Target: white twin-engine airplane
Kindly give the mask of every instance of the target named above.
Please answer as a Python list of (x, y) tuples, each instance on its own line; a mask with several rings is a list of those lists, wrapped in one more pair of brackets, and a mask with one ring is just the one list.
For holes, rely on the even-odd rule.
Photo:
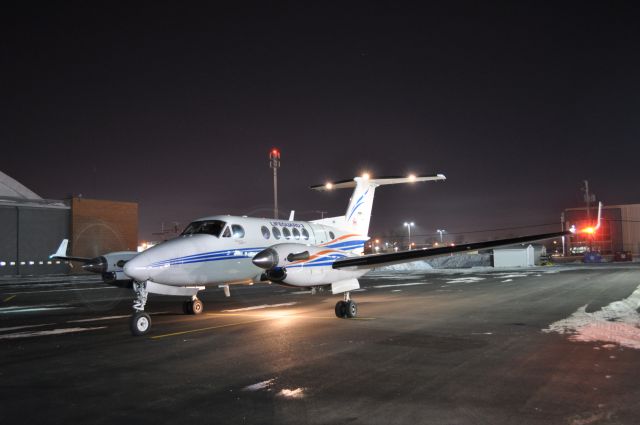
[(343, 294), (343, 300), (338, 301), (334, 312), (338, 318), (352, 318), (357, 316), (357, 304), (350, 298), (350, 292), (360, 287), (357, 279), (375, 267), (414, 261), (422, 258), (532, 241), (566, 235), (570, 232), (559, 232), (486, 242), (383, 254), (362, 255), (368, 232), (375, 190), (379, 186), (396, 184), (446, 180), (444, 175), (374, 178), (365, 175), (353, 179), (311, 187), (320, 191), (345, 188), (355, 188), (345, 215), (307, 222), (303, 221), (287, 220), (233, 216), (212, 216), (199, 219), (189, 224), (180, 236), (157, 245), (141, 253), (121, 252), (110, 253), (93, 259), (66, 256), (67, 240), (63, 242), (52, 258), (83, 262), (86, 270), (102, 273), (105, 282), (118, 285), (131, 284), (136, 295), (130, 329), (134, 335), (145, 335), (151, 328), (151, 318), (144, 310), (149, 293), (190, 297), (184, 304), (184, 313), (199, 314), (203, 312), (203, 304), (196, 295), (207, 286), (216, 285), (224, 287), (225, 295), (230, 296), (229, 285), (269, 282), (298, 287), (330, 287), (333, 294)]

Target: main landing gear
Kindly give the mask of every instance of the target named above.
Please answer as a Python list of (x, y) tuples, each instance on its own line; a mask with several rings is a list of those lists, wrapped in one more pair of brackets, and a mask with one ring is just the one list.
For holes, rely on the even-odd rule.
[(201, 300), (199, 300), (196, 296), (192, 296), (192, 300), (183, 302), (183, 313), (188, 314), (198, 315), (203, 312), (204, 306)]
[(135, 311), (130, 320), (130, 327), (133, 335), (138, 336), (146, 334), (151, 329), (151, 319), (149, 315), (143, 311), (146, 304), (148, 293), (146, 286), (146, 281), (142, 282), (137, 282), (133, 281), (133, 289), (136, 295), (136, 299), (134, 300), (133, 307)]
[(355, 318), (357, 315), (357, 305), (355, 301), (351, 300), (349, 292), (344, 292), (344, 300), (337, 302), (335, 308), (335, 313), (338, 318)]

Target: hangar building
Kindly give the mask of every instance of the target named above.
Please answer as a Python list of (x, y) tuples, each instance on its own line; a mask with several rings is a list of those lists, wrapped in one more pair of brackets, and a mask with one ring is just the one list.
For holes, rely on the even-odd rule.
[[(631, 252), (635, 255), (640, 254), (640, 204), (627, 204), (625, 205), (605, 205), (602, 209), (601, 227), (592, 235), (581, 233), (568, 238), (567, 255), (578, 254), (589, 250), (589, 246), (595, 251), (605, 254), (614, 254), (618, 252)], [(563, 215), (566, 229), (574, 225), (578, 230), (594, 225), (597, 220), (597, 207), (591, 208), (588, 216), (586, 207), (565, 209)]]
[[(87, 199), (79, 197), (74, 197), (68, 200), (52, 200), (44, 199), (4, 173), (0, 172), (0, 275), (34, 275), (68, 273), (71, 269), (67, 263), (48, 259), (49, 255), (55, 252), (61, 241), (66, 238), (70, 240), (70, 255), (82, 257), (94, 257), (106, 252), (137, 249), (138, 217), (138, 203)], [(80, 270), (75, 266), (74, 271)]]

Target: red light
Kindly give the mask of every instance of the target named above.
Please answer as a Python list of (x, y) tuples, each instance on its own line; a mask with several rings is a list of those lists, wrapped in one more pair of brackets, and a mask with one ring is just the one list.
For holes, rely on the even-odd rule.
[(595, 229), (592, 227), (588, 227), (584, 229), (581, 231), (584, 233), (590, 234), (594, 234), (595, 233)]
[(280, 151), (277, 149), (272, 149), (272, 152), (271, 150), (272, 155), (277, 156), (281, 155), (280, 154)]

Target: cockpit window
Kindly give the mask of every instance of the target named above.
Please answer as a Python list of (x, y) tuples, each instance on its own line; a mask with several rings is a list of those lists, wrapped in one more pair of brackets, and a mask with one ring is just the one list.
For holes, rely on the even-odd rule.
[(195, 221), (188, 225), (181, 235), (207, 234), (212, 235), (216, 237), (220, 237), (220, 234), (226, 224), (224, 221), (216, 220), (205, 220), (201, 221)]
[(238, 225), (232, 225), (232, 232), (234, 237), (237, 238), (243, 238), (245, 234), (245, 232), (242, 226)]

